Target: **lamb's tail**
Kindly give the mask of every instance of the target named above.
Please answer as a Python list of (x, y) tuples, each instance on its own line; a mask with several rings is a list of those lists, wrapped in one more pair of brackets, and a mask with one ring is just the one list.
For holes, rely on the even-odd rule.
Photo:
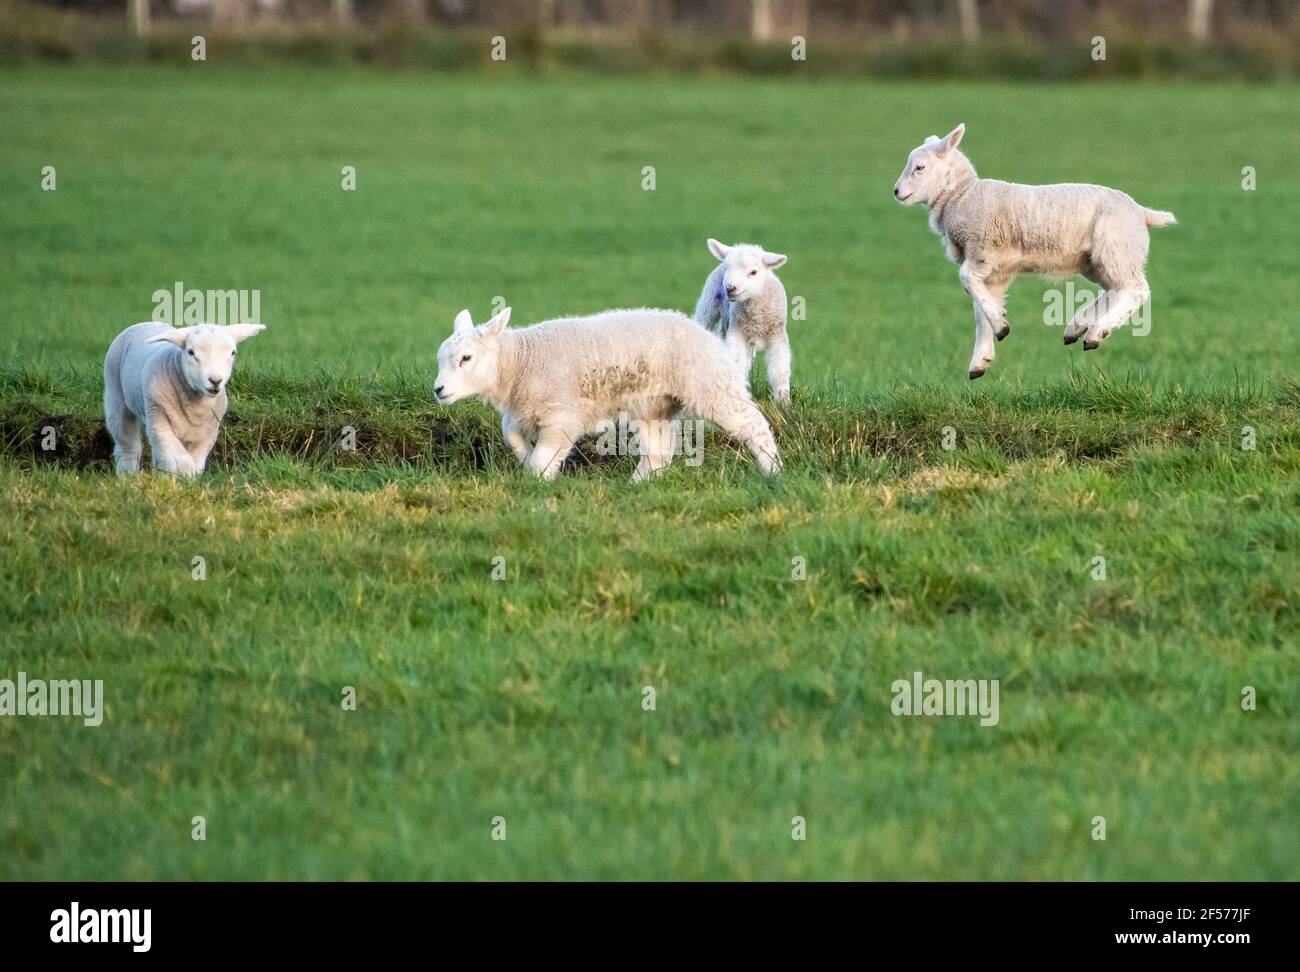
[(1155, 210), (1143, 207), (1145, 222), (1148, 227), (1161, 227), (1177, 223), (1177, 219), (1172, 212)]

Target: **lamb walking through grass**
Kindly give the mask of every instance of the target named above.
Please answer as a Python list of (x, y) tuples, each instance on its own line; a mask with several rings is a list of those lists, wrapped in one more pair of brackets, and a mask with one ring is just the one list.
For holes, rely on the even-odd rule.
[(111, 344), (104, 363), (104, 401), (106, 426), (115, 443), (114, 454), (117, 473), (127, 475), (138, 473), (141, 462), (141, 422), (149, 439), (154, 469), (188, 478), (202, 473), (228, 406), (227, 387), (239, 342), (265, 329), (263, 324), (206, 325), (178, 328), (159, 323), (140, 323), (125, 329)]
[(1005, 293), (1016, 276), (1026, 271), (1061, 280), (1077, 273), (1102, 288), (1098, 295), (1076, 313), (1065, 329), (1064, 341), (1068, 346), (1083, 337), (1085, 350), (1093, 350), (1149, 300), (1150, 291), (1144, 271), (1149, 248), (1149, 228), (1176, 223), (1173, 213), (1147, 209), (1119, 190), (1088, 184), (1025, 185), (979, 178), (967, 157), (958, 148), (966, 127), (961, 124), (943, 139), (933, 135), (911, 152), (893, 193), (903, 205), (924, 204), (930, 208), (930, 227), (943, 238), (949, 258), (959, 266), (959, 281), (972, 299), (976, 322), (975, 345), (968, 371), (971, 380), (982, 376), (995, 358), (995, 344), (1010, 333), (1004, 307)]
[(696, 322), (720, 336), (747, 383), (755, 352), (760, 349), (764, 351), (767, 373), (774, 400), (781, 405), (790, 402), (791, 353), (787, 330), (787, 298), (783, 285), (772, 271), (787, 263), (786, 255), (767, 252), (762, 247), (749, 244), (725, 245), (711, 238), (707, 240), (708, 249), (721, 263), (707, 278), (694, 313)]
[(440, 347), (434, 393), (443, 405), (476, 395), (501, 412), (503, 437), (527, 468), (546, 479), (553, 478), (578, 440), (613, 422), (632, 420), (638, 422), (641, 457), (632, 478), (638, 482), (672, 462), (676, 421), (683, 412), (708, 420), (748, 447), (762, 472), (773, 475), (781, 469), (774, 435), (717, 338), (678, 312), (652, 309), (614, 310), (591, 316), (549, 320), (525, 328), (506, 330), (511, 308), (507, 308), (476, 329), (467, 309), (457, 314), (453, 333)]

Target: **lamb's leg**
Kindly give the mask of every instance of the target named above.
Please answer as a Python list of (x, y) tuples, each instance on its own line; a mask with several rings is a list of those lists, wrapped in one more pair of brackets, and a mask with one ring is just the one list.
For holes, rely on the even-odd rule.
[(968, 369), (968, 377), (973, 380), (982, 376), (995, 359), (995, 331), (979, 300), (972, 300), (975, 320), (975, 343)]
[(207, 436), (195, 446), (187, 450), (193, 465), (194, 475), (198, 475), (204, 472), (207, 460), (215, 444), (218, 433), (214, 431), (211, 436)]
[(1006, 294), (1012, 279), (998, 280), (990, 279), (985, 280), (985, 286), (989, 294), (996, 303), (1000, 316), (991, 321), (994, 329), (994, 336), (999, 342), (1005, 339), (1010, 333), (1010, 325), (1006, 318), (1005, 301)]
[(733, 363), (735, 369), (742, 379), (747, 389), (749, 386), (750, 376), (754, 354), (754, 350), (750, 347), (737, 327), (731, 327), (727, 332), (724, 338), (727, 352)]
[(114, 389), (105, 389), (105, 423), (108, 431), (114, 442), (114, 452), (115, 468), (118, 475), (134, 475), (140, 471), (142, 449), (140, 424), (136, 416), (127, 409), (118, 392)]
[(1114, 329), (1128, 322), (1128, 318), (1150, 298), (1150, 290), (1144, 279), (1131, 286), (1106, 291), (1102, 299), (1102, 305), (1096, 320), (1089, 328), (1084, 338), (1084, 350), (1093, 350), (1112, 333)]
[(521, 463), (527, 465), (532, 448), (532, 444), (524, 435), (510, 414), (506, 413), (502, 417), (502, 432), (505, 440), (515, 453)]
[(572, 449), (576, 438), (561, 426), (551, 425), (540, 429), (537, 441), (526, 460), (527, 467), (536, 474), (547, 480), (555, 478), (564, 460)]
[(969, 377), (973, 380), (982, 376), (995, 358), (995, 338), (998, 331), (1009, 332), (1009, 328), (1006, 324), (1000, 299), (991, 292), (985, 279), (968, 259), (960, 266), (959, 277), (963, 287), (972, 298), (976, 326), (975, 343), (968, 371)]
[(1078, 341), (1089, 329), (1095, 321), (1101, 297), (1104, 291), (1099, 290), (1097, 294), (1076, 312), (1066, 327), (1064, 335), (1064, 345), (1070, 345)]
[(761, 471), (770, 476), (780, 472), (781, 464), (774, 436), (765, 418), (755, 404), (749, 398), (736, 395), (712, 407), (701, 410), (701, 417), (715, 424), (726, 433), (744, 444), (752, 453)]
[(150, 419), (146, 424), (151, 449), (152, 465), (155, 470), (184, 477), (193, 477), (196, 473), (193, 461), (189, 453), (165, 421)]
[(643, 481), (669, 465), (673, 458), (676, 423), (669, 418), (641, 418), (639, 425), (640, 430), (638, 436), (641, 449), (641, 458), (632, 477), (633, 482)]
[(787, 333), (784, 330), (767, 344), (765, 352), (768, 381), (773, 393), (774, 402), (786, 406), (790, 401), (791, 351)]

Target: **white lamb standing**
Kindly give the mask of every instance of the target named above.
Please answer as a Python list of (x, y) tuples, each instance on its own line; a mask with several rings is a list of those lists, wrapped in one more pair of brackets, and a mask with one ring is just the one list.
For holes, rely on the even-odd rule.
[(696, 322), (721, 336), (730, 354), (747, 382), (755, 351), (764, 350), (768, 379), (776, 402), (787, 405), (790, 400), (791, 353), (787, 330), (787, 301), (785, 289), (773, 271), (788, 262), (785, 255), (767, 252), (762, 247), (749, 244), (725, 245), (710, 237), (707, 241), (708, 249), (721, 263), (707, 278), (694, 313)]
[(202, 473), (228, 405), (227, 386), (239, 342), (265, 329), (263, 324), (201, 325), (179, 328), (159, 323), (140, 323), (127, 328), (111, 343), (104, 363), (104, 397), (106, 426), (115, 443), (114, 453), (117, 473), (127, 475), (138, 473), (141, 462), (141, 422), (149, 438), (153, 469), (189, 478)]
[(1149, 228), (1176, 223), (1173, 213), (1144, 208), (1123, 192), (1102, 186), (1083, 184), (1025, 185), (979, 178), (969, 160), (957, 147), (966, 129), (963, 123), (942, 139), (933, 135), (911, 152), (893, 192), (903, 205), (922, 203), (930, 208), (930, 227), (943, 238), (949, 258), (959, 266), (959, 280), (973, 301), (976, 324), (975, 345), (968, 372), (970, 379), (981, 377), (995, 358), (994, 339), (1003, 340), (1011, 330), (1005, 316), (1004, 297), (1011, 282), (1024, 271), (1062, 280), (1077, 273), (1101, 287), (1100, 293), (1073, 316), (1063, 336), (1067, 346), (1084, 337), (1084, 350), (1093, 350), (1148, 300), (1151, 294), (1144, 271), (1149, 248)]
[(642, 454), (632, 479), (638, 482), (670, 464), (673, 459), (675, 422), (684, 411), (711, 422), (748, 447), (764, 474), (779, 473), (780, 465), (774, 434), (715, 337), (678, 312), (652, 309), (613, 310), (591, 316), (554, 319), (518, 329), (506, 329), (511, 310), (506, 308), (476, 328), (467, 309), (456, 315), (454, 331), (440, 346), (434, 393), (443, 405), (476, 395), (500, 411), (504, 438), (528, 469), (547, 480), (553, 478), (578, 440), (618, 421), (637, 420)]

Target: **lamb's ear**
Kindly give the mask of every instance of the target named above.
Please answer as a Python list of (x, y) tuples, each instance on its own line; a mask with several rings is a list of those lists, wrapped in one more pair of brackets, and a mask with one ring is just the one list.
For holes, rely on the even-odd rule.
[(787, 261), (787, 255), (764, 251), (762, 257), (762, 261), (768, 269), (775, 269), (784, 265)]
[(149, 339), (146, 343), (152, 343), (169, 342), (174, 344), (179, 347), (184, 347), (186, 339), (190, 332), (191, 328), (186, 327), (182, 328), (174, 328)]
[(501, 333), (505, 328), (509, 320), (512, 308), (506, 307), (484, 324), (482, 329), (484, 333), (490, 336), (494, 336)]
[(260, 324), (246, 323), (242, 324), (227, 325), (226, 332), (238, 343), (254, 335), (265, 329), (266, 325)]
[(464, 334), (472, 331), (474, 327), (470, 313), (467, 309), (462, 309), (457, 315), (454, 322), (454, 334)]
[(938, 151), (939, 156), (947, 155), (946, 154), (957, 147), (964, 135), (965, 128), (964, 123), (961, 123), (944, 138), (942, 146)]
[(708, 249), (713, 256), (720, 261), (724, 261), (731, 249), (731, 247), (723, 244), (716, 239), (710, 238), (707, 241)]

